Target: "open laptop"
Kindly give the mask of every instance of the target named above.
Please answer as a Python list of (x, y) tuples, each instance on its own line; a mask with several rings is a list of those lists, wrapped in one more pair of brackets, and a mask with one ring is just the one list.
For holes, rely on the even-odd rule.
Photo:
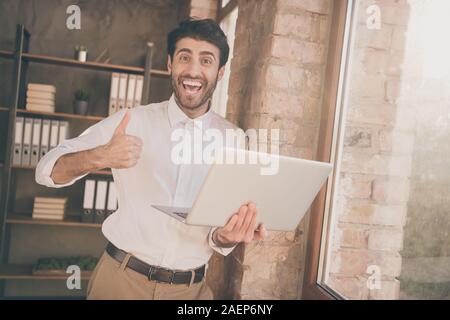
[[(241, 205), (250, 201), (255, 203), (257, 208), (257, 225), (263, 222), (267, 230), (289, 231), (295, 229), (305, 214), (332, 170), (332, 164), (314, 161), (237, 149), (225, 148), (216, 154), (215, 162), (211, 165), (209, 171), (191, 208), (174, 207), (161, 205), (151, 205), (155, 208), (169, 215), (178, 220), (191, 225), (210, 226), (224, 226), (232, 215), (238, 211)], [(235, 159), (234, 163), (230, 163), (229, 159)]]

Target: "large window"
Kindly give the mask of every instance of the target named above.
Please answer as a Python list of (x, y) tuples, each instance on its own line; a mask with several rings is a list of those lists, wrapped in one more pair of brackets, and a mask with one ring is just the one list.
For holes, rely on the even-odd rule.
[(339, 296), (350, 299), (450, 299), (450, 62), (450, 44), (444, 34), (450, 29), (450, 0), (372, 1), (349, 1), (341, 63), (330, 159), (335, 165), (333, 177), (328, 184), (323, 208), (324, 218), (320, 227), (309, 232), (321, 232), (318, 268), (315, 272), (317, 285)]

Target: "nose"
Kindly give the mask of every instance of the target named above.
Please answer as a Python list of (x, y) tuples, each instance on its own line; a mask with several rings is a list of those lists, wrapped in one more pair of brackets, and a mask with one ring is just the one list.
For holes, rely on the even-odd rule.
[(194, 78), (198, 78), (201, 77), (201, 66), (199, 62), (195, 59), (191, 59), (193, 60), (189, 63), (187, 70), (186, 69), (187, 76)]

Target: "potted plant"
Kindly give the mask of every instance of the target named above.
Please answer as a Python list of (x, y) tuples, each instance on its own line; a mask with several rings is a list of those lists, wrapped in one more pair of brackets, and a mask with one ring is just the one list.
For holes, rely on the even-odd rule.
[(89, 97), (89, 93), (82, 89), (80, 89), (75, 92), (74, 98), (75, 96), (74, 107), (74, 112), (75, 114), (86, 115), (87, 113)]
[(88, 51), (86, 47), (84, 46), (76, 46), (75, 49), (75, 59), (82, 62), (86, 62), (87, 58), (87, 53)]

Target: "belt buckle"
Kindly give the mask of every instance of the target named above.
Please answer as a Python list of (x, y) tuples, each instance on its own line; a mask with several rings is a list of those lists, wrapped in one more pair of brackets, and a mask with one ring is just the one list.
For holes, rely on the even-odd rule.
[(170, 284), (173, 284), (175, 273), (175, 271), (169, 269), (163, 268), (161, 268), (160, 271), (163, 271), (161, 272), (168, 274), (166, 273), (170, 273), (170, 274), (169, 278), (167, 282), (166, 281), (162, 281)]

